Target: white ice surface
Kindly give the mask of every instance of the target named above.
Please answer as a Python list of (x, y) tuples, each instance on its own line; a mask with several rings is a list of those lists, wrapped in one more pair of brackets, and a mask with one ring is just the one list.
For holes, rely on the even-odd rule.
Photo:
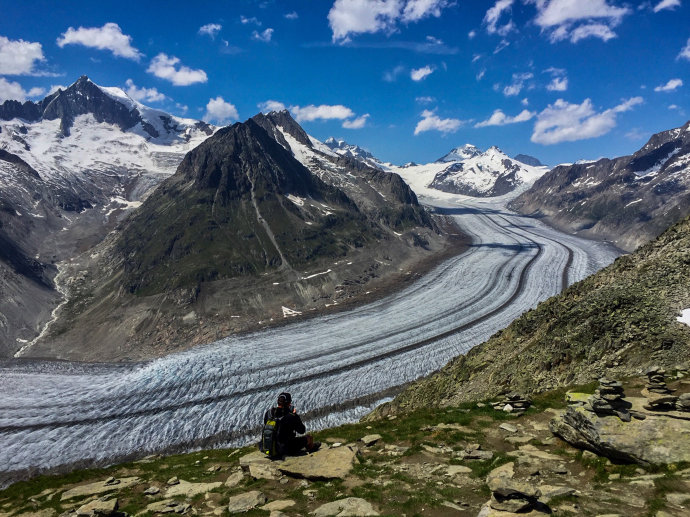
[(459, 202), (437, 202), (473, 240), (468, 251), (443, 263), (405, 289), (386, 298), (358, 308), (244, 336), (230, 338), (142, 364), (126, 365), (98, 365), (20, 360), (0, 362), (0, 485), (26, 469), (45, 469), (62, 465), (106, 463), (159, 451), (190, 450), (196, 447), (246, 443), (255, 440), (260, 415), (280, 391), (290, 391), (311, 430), (353, 421), (398, 390), (401, 385), (436, 370), (452, 358), (482, 342), (540, 301), (560, 292), (566, 283), (575, 282), (609, 264), (618, 254), (611, 247), (558, 232), (534, 220), (504, 210), (504, 200), (457, 198)]
[(682, 311), (681, 316), (677, 318), (678, 321), (685, 324), (690, 326), (690, 309), (686, 309)]

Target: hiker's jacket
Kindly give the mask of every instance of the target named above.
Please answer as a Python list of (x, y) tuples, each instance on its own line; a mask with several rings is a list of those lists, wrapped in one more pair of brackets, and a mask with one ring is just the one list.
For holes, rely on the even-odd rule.
[(274, 419), (283, 416), (278, 431), (278, 442), (282, 445), (286, 444), (299, 433), (302, 434), (306, 432), (306, 428), (298, 414), (292, 412), (292, 407), (291, 405), (289, 409), (278, 407), (271, 408), (264, 413), (264, 425), (269, 419)]

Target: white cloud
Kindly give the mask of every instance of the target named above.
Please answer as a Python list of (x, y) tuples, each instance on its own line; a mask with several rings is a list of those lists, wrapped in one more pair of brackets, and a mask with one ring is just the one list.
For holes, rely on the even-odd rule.
[(304, 107), (296, 106), (291, 106), (290, 110), (298, 122), (306, 121), (338, 119), (343, 120), (351, 118), (355, 116), (355, 113), (348, 107), (341, 105), (309, 105)]
[(421, 104), (429, 104), (434, 102), (437, 100), (433, 97), (429, 96), (419, 96), (421, 97), (416, 97), (415, 101)]
[(624, 112), (643, 102), (642, 97), (633, 97), (614, 107), (601, 112), (596, 112), (590, 99), (586, 99), (580, 104), (572, 104), (560, 99), (550, 105), (537, 115), (537, 119), (531, 139), (532, 142), (548, 145), (569, 141), (575, 141), (597, 137), (605, 134), (615, 127), (617, 114)]
[(550, 31), (549, 37), (552, 43), (568, 39), (573, 43), (589, 37), (595, 37), (607, 41), (617, 36), (612, 29), (619, 25), (624, 17), (633, 11), (627, 7), (619, 7), (609, 4), (609, 0), (527, 0), (525, 2), (535, 4), (537, 11), (535, 22), (544, 31)]
[(345, 120), (342, 125), (343, 128), (350, 129), (360, 129), (364, 127), (368, 118), (370, 117), (370, 114), (365, 114), (353, 120)]
[(434, 111), (428, 110), (424, 110), (421, 115), (422, 119), (417, 124), (413, 133), (417, 135), (423, 132), (434, 130), (446, 134), (456, 132), (463, 124), (462, 120), (450, 118), (442, 119), (437, 116)]
[(68, 87), (64, 85), (51, 85), (48, 91), (48, 95), (51, 95), (59, 90), (64, 90)]
[(186, 66), (180, 65), (180, 59), (174, 56), (169, 56), (164, 53), (159, 53), (151, 62), (146, 71), (158, 77), (167, 80), (178, 86), (185, 86), (197, 83), (205, 83), (208, 79), (205, 71), (198, 69), (192, 69)]
[(661, 85), (654, 88), (654, 92), (670, 92), (675, 90), (683, 85), (683, 81), (680, 79), (670, 79), (665, 85)]
[(572, 43), (576, 43), (581, 40), (592, 37), (601, 39), (605, 42), (618, 36), (612, 31), (610, 27), (604, 24), (595, 23), (579, 26), (570, 33), (570, 40)]
[(677, 58), (681, 58), (685, 59), (690, 60), (690, 37), (687, 42), (685, 47), (682, 48)]
[(225, 124), (231, 121), (240, 119), (236, 108), (233, 104), (226, 102), (220, 95), (214, 99), (210, 99), (206, 107), (206, 112), (203, 119), (208, 122), (214, 121), (219, 124)]
[(674, 9), (680, 6), (681, 4), (680, 0), (663, 0), (657, 4), (653, 9), (654, 12), (657, 13), (662, 10), (667, 9)]
[(494, 6), (488, 9), (485, 15), (483, 22), (486, 26), (488, 34), (498, 34), (502, 36), (505, 36), (515, 28), (511, 19), (503, 25), (499, 26), (498, 23), (501, 17), (504, 12), (509, 12), (514, 0), (497, 0)]
[(291, 12), (284, 15), (284, 16), (286, 19), (293, 20), (300, 18), (299, 17), (298, 13), (294, 11)]
[(189, 110), (187, 109), (189, 109), (187, 105), (184, 105), (180, 103), (176, 103), (175, 105), (178, 110), (184, 114)]
[(255, 17), (248, 18), (244, 16), (240, 16), (240, 20), (242, 24), (253, 24), (259, 26), (263, 25), (261, 21), (260, 21)]
[(672, 104), (668, 106), (669, 111), (670, 110), (678, 110), (681, 108), (678, 105)]
[(396, 28), (398, 22), (408, 23), (418, 21), (429, 16), (440, 17), (442, 10), (452, 4), (447, 0), (336, 0), (328, 13), (329, 25), (332, 31), (333, 42), (348, 42), (351, 35), (366, 33), (393, 32)]
[(219, 33), (222, 28), (222, 25), (213, 23), (204, 25), (198, 29), (199, 34), (211, 36), (209, 37), (214, 38)]
[(11, 40), (4, 36), (0, 36), (0, 74), (7, 75), (39, 75), (34, 68), (37, 62), (41, 62), (45, 60), (42, 49), (41, 43), (21, 40)]
[(546, 86), (547, 90), (552, 91), (566, 91), (568, 88), (568, 77), (554, 77), (551, 82)]
[(476, 75), (476, 80), (479, 81), (485, 76), (486, 72), (486, 68), (482, 68)]
[(140, 88), (135, 85), (132, 79), (127, 79), (125, 83), (127, 87), (125, 91), (129, 97), (137, 101), (158, 102), (165, 100), (167, 97), (155, 88), (146, 88), (144, 87)]
[(478, 128), (490, 126), (500, 126), (517, 123), (528, 121), (534, 117), (536, 113), (525, 109), (517, 115), (513, 117), (507, 116), (502, 110), (498, 109), (493, 112), (490, 118), (484, 121), (478, 123), (473, 127)]
[(418, 69), (412, 69), (410, 75), (411, 79), (414, 81), (421, 81), (434, 72), (434, 68), (428, 65)]
[(38, 87), (31, 88), (28, 92), (17, 82), (8, 80), (0, 76), (0, 102), (4, 102), (6, 100), (15, 100), (23, 102), (29, 98), (39, 97), (45, 94), (45, 89)]
[(264, 113), (269, 113), (273, 111), (281, 111), (286, 109), (286, 106), (282, 103), (278, 101), (272, 100), (268, 100), (258, 104), (260, 111)]
[(529, 100), (528, 98), (524, 98), (521, 100), (521, 104), (526, 107), (527, 106), (529, 105)]
[(448, 0), (408, 0), (402, 12), (402, 22), (410, 22), (417, 21), (424, 18), (432, 16), (436, 17), (440, 17), (442, 9), (448, 6)]
[(475, 38), (477, 33), (476, 32), (475, 30), (471, 30), (468, 34), (468, 39), (470, 39), (470, 40)]
[(143, 54), (131, 45), (132, 37), (124, 34), (118, 24), (110, 22), (101, 27), (95, 27), (91, 28), (79, 27), (77, 30), (71, 27), (57, 39), (57, 45), (62, 48), (66, 45), (73, 44), (81, 45), (102, 50), (109, 50), (116, 56), (139, 61)]
[(505, 96), (515, 96), (519, 94), (525, 86), (525, 82), (533, 78), (533, 73), (523, 73), (521, 74), (513, 74), (512, 78), (513, 82), (509, 85), (504, 88), (503, 92)]
[(271, 41), (274, 30), (273, 28), (268, 28), (261, 32), (253, 31), (252, 35), (252, 39), (263, 42), (267, 43)]

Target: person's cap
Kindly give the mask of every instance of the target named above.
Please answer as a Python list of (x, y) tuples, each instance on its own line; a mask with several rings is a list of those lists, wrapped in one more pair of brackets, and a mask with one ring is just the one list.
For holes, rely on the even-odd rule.
[(292, 397), (291, 399), (291, 394), (287, 392), (282, 392), (278, 397), (278, 404), (281, 405), (288, 405), (291, 403)]

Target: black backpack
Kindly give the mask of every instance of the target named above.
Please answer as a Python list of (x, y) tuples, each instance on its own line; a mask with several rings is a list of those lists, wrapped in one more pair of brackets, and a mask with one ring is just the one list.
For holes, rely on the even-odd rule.
[(278, 440), (283, 415), (277, 417), (273, 408), (267, 412), (267, 418), (262, 430), (261, 439), (259, 446), (261, 451), (268, 457), (273, 459), (281, 456)]

